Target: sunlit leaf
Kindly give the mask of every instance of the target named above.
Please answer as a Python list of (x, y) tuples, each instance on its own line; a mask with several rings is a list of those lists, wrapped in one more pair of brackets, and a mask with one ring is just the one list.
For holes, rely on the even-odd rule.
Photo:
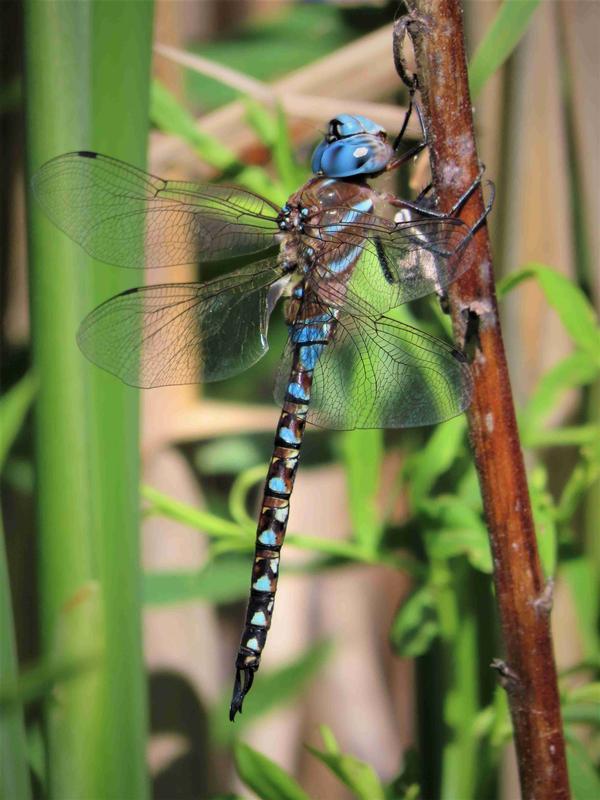
[(343, 433), (340, 438), (348, 487), (348, 501), (353, 530), (356, 541), (368, 551), (376, 551), (383, 532), (383, 525), (381, 519), (381, 509), (377, 499), (379, 487), (383, 454), (383, 435), (381, 430), (356, 430)]
[(439, 632), (439, 625), (436, 602), (432, 589), (428, 586), (423, 586), (415, 591), (404, 601), (395, 618), (390, 633), (390, 638), (393, 646), (397, 653), (404, 657), (415, 657), (421, 655), (427, 651)]
[(273, 761), (243, 743), (237, 743), (234, 747), (234, 755), (236, 768), (239, 778), (262, 800), (311, 800), (294, 779)]
[(464, 447), (464, 436), (466, 429), (466, 418), (462, 415), (454, 418), (435, 428), (424, 447), (410, 457), (404, 470), (409, 485), (412, 502), (417, 506), (430, 492), (437, 479), (449, 469)]
[(7, 454), (20, 430), (26, 415), (35, 396), (36, 390), (36, 382), (32, 373), (28, 373), (0, 397), (0, 471), (4, 465)]
[(244, 598), (248, 591), (250, 576), (250, 565), (247, 559), (235, 559), (229, 558), (215, 560), (201, 569), (193, 571), (156, 572), (146, 573), (143, 577), (143, 596), (145, 605), (166, 605), (194, 601), (205, 601), (213, 604), (231, 602)]
[(560, 564), (560, 575), (565, 578), (570, 590), (575, 606), (578, 625), (578, 631), (582, 641), (584, 658), (589, 661), (600, 656), (600, 639), (598, 635), (597, 622), (600, 609), (600, 591), (597, 579), (597, 574), (590, 560), (582, 556), (567, 559)]
[(539, 466), (532, 471), (529, 483), (532, 508), (534, 519), (537, 543), (544, 572), (547, 578), (553, 576), (556, 570), (557, 546), (556, 513), (552, 497), (547, 487), (547, 473), (545, 469)]
[(168, 496), (149, 486), (142, 486), (142, 496), (151, 503), (151, 513), (159, 514), (197, 529), (208, 536), (218, 538), (247, 539), (247, 544), (251, 546), (251, 540), (240, 526), (234, 523), (210, 513), (195, 508)]
[(507, 276), (499, 285), (499, 290), (505, 294), (526, 279), (535, 278), (539, 284), (548, 302), (556, 311), (567, 332), (578, 348), (585, 352), (598, 364), (600, 360), (600, 332), (596, 313), (583, 292), (569, 279), (547, 266), (537, 263), (529, 263), (520, 270)]
[(539, 380), (525, 407), (519, 415), (519, 420), (525, 442), (531, 436), (535, 436), (536, 429), (540, 428), (544, 419), (556, 406), (562, 395), (566, 390), (591, 384), (598, 374), (598, 366), (587, 352), (576, 351), (563, 359), (548, 370)]
[(487, 531), (480, 513), (459, 497), (451, 495), (443, 495), (420, 502), (420, 515), (423, 521), (427, 551), (430, 557), (448, 559), (461, 554), (465, 554), (474, 568), (489, 574), (492, 570), (491, 556)]
[(505, 0), (472, 58), (469, 67), (469, 84), (472, 97), (476, 97), (486, 82), (511, 54), (528, 28), (530, 18), (541, 0)]
[(191, 146), (206, 163), (221, 171), (225, 171), (235, 176), (235, 183), (265, 196), (277, 198), (279, 190), (270, 179), (265, 171), (257, 167), (244, 165), (229, 148), (218, 139), (208, 134), (200, 128), (185, 107), (181, 105), (162, 83), (155, 79), (151, 87), (151, 119), (162, 130), (180, 137)]
[[(307, 746), (308, 750), (321, 761), (361, 800), (385, 800), (385, 795), (383, 787), (372, 767), (368, 764), (351, 755), (342, 753), (338, 750), (332, 751), (329, 747), (325, 752), (311, 746)], [(331, 745), (332, 734), (329, 730), (327, 739)]]
[(571, 737), (567, 744), (567, 761), (569, 777), (573, 800), (589, 800), (600, 797), (600, 780), (595, 765), (583, 747)]

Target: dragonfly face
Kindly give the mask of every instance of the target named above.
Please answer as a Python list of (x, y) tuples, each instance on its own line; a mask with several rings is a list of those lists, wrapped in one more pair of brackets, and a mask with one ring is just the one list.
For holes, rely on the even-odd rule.
[(243, 268), (205, 283), (168, 283), (132, 289), (106, 301), (84, 318), (77, 336), (82, 351), (90, 360), (131, 386), (150, 387), (226, 379), (250, 367), (267, 352), (269, 316), (284, 290), (292, 295), (287, 304), (288, 342), (276, 382), (275, 397), (282, 408), (259, 518), (251, 593), (244, 631), (236, 662), (236, 679), (230, 715), (233, 719), (252, 683), (271, 622), (279, 562), (305, 423), (337, 429), (397, 427), (431, 424), (459, 414), (470, 403), (471, 381), (468, 365), (454, 347), (387, 316), (390, 310), (412, 299), (445, 289), (464, 269), (461, 255), (473, 232), (461, 220), (417, 209), (396, 221), (375, 214), (377, 195), (365, 178), (386, 168), (393, 154), (382, 127), (362, 116), (338, 115), (312, 157), (315, 176), (290, 197), (283, 209), (251, 192), (235, 187), (166, 181), (110, 157), (86, 151), (64, 154), (44, 164), (32, 179), (37, 198), (55, 224), (95, 259), (127, 268), (163, 267), (187, 264), (198, 266), (240, 256), (247, 262)]
[(333, 178), (346, 178), (354, 176), (373, 176), (385, 170), (394, 155), (394, 150), (388, 142), (385, 130), (376, 123), (360, 115), (342, 114), (330, 121), (327, 134), (313, 153), (312, 166), (313, 173), (320, 174)]

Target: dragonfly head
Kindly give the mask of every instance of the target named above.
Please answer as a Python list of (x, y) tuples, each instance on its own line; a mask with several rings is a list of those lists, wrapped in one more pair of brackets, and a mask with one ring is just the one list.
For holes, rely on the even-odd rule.
[(361, 175), (370, 176), (377, 175), (385, 169), (393, 154), (393, 148), (387, 141), (387, 135), (385, 129), (371, 120), (361, 115), (340, 114), (329, 122), (327, 134), (314, 151), (312, 159), (312, 169), (314, 173), (334, 178), (351, 177)]

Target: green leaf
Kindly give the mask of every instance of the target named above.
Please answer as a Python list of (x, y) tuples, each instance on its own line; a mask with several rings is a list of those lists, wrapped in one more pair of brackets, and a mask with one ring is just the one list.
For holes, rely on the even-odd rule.
[(224, 436), (205, 444), (194, 453), (194, 461), (195, 465), (202, 475), (236, 475), (242, 470), (249, 468), (257, 463), (261, 457), (261, 450), (251, 436)]
[(386, 800), (419, 800), (422, 795), (419, 782), (422, 771), (419, 756), (415, 749), (409, 748), (403, 754), (403, 768), (399, 775), (390, 783), (386, 789)]
[(268, 758), (254, 750), (244, 743), (237, 743), (234, 747), (234, 756), (237, 773), (241, 780), (262, 800), (311, 800), (294, 779), (280, 767)]
[(582, 291), (570, 280), (549, 267), (538, 263), (531, 263), (509, 276), (499, 283), (499, 292), (506, 293), (526, 279), (535, 278), (543, 291), (548, 302), (556, 311), (568, 334), (579, 349), (588, 354), (593, 361), (598, 365), (600, 357), (600, 334), (597, 317), (593, 308)]
[(252, 690), (244, 700), (243, 713), (236, 718), (235, 724), (229, 722), (228, 715), (230, 700), (230, 692), (226, 692), (211, 711), (210, 721), (213, 739), (219, 744), (226, 744), (237, 737), (240, 731), (249, 724), (272, 709), (288, 702), (299, 694), (321, 669), (331, 653), (331, 642), (321, 641), (304, 651), (298, 658), (282, 667), (264, 673), (260, 671), (255, 678)]
[(393, 646), (397, 653), (404, 657), (415, 657), (427, 652), (433, 641), (439, 635), (439, 624), (435, 596), (431, 588), (426, 585), (414, 591), (403, 603), (394, 620), (390, 633), (390, 638)]
[(361, 800), (385, 800), (385, 793), (381, 782), (371, 766), (351, 755), (340, 753), (335, 743), (335, 750), (331, 750), (331, 742), (333, 735), (330, 730), (326, 729), (327, 733), (326, 737), (329, 747), (325, 752), (307, 745), (308, 750), (331, 770)]
[(380, 505), (377, 498), (383, 454), (383, 434), (381, 430), (355, 430), (343, 433), (340, 438), (348, 488), (349, 509), (356, 542), (368, 552), (376, 552), (383, 533)]
[(597, 626), (598, 615), (600, 611), (600, 591), (595, 570), (589, 559), (581, 556), (564, 560), (560, 566), (560, 575), (565, 578), (570, 590), (576, 609), (576, 617), (583, 648), (583, 655), (585, 660), (592, 660), (600, 656), (600, 639), (598, 635)]
[(17, 436), (35, 396), (37, 386), (32, 372), (28, 373), (0, 397), (0, 471), (3, 467), (9, 450)]
[(6, 682), (0, 688), (0, 714), (20, 703), (26, 704), (47, 696), (61, 684), (78, 678), (96, 668), (101, 662), (101, 656), (100, 651), (68, 659), (43, 662), (24, 671), (16, 681), (10, 683)]
[(566, 426), (554, 429), (538, 430), (529, 431), (522, 438), (524, 445), (531, 448), (550, 447), (573, 446), (581, 447), (590, 445), (600, 440), (600, 425), (592, 424), (584, 424), (575, 426)]
[(505, 0), (472, 58), (469, 67), (469, 84), (472, 97), (475, 98), (492, 74), (500, 67), (513, 51), (526, 31), (532, 15), (541, 0)]
[(407, 460), (404, 472), (409, 482), (410, 494), (413, 505), (418, 506), (429, 494), (437, 479), (451, 467), (455, 460), (464, 449), (464, 434), (466, 430), (466, 416), (461, 415), (444, 423), (434, 429), (425, 446)]
[(282, 107), (279, 103), (277, 107), (276, 134), (273, 146), (273, 155), (278, 174), (286, 190), (287, 196), (298, 189), (296, 188), (305, 182), (309, 176), (304, 168), (299, 167), (295, 159), (285, 113)]
[(248, 492), (255, 487), (257, 483), (264, 483), (268, 468), (268, 464), (256, 464), (245, 469), (238, 468), (238, 472), (230, 491), (228, 501), (229, 510), (234, 520), (241, 526), (247, 526), (253, 531), (256, 525), (255, 517), (251, 517), (247, 511), (248, 504), (247, 499)]
[(486, 574), (491, 574), (493, 567), (488, 537), (482, 525), (475, 528), (443, 528), (425, 533), (428, 555), (433, 558), (446, 560), (461, 555), (466, 555), (469, 562), (473, 568)]
[(567, 356), (548, 370), (539, 380), (535, 389), (519, 417), (520, 427), (526, 444), (541, 426), (543, 420), (554, 408), (563, 392), (570, 389), (591, 384), (598, 374), (598, 363), (586, 352), (579, 350)]
[(143, 577), (143, 595), (145, 605), (164, 605), (201, 600), (214, 604), (231, 602), (244, 598), (248, 591), (250, 578), (250, 565), (247, 559), (236, 559), (229, 558), (215, 560), (199, 570), (193, 571), (160, 572), (146, 573)]
[(237, 167), (241, 169), (243, 165), (236, 157), (234, 153), (217, 139), (205, 133), (198, 126), (193, 116), (181, 105), (173, 94), (159, 81), (155, 79), (151, 86), (151, 105), (150, 114), (153, 123), (163, 131), (177, 136), (185, 141), (200, 154), (203, 160), (219, 170), (225, 170)]
[(600, 781), (594, 764), (582, 746), (572, 738), (567, 743), (567, 761), (569, 777), (573, 800), (589, 800), (600, 797)]
[(584, 702), (593, 703), (597, 704), (600, 711), (600, 682), (596, 681), (581, 686), (575, 687), (569, 692), (568, 698), (568, 702), (575, 702), (579, 703)]
[(151, 106), (150, 115), (153, 123), (164, 132), (178, 136), (190, 145), (206, 163), (221, 171), (225, 171), (235, 174), (235, 183), (258, 193), (276, 199), (280, 190), (269, 178), (265, 171), (257, 167), (245, 166), (230, 149), (223, 145), (221, 141), (203, 131), (197, 124), (194, 118), (178, 101), (160, 81), (154, 80), (151, 86)]
[(246, 112), (246, 119), (266, 148), (272, 149), (275, 143), (277, 136), (277, 125), (271, 113), (262, 105), (253, 98), (247, 96), (244, 100)]
[(426, 546), (429, 556), (442, 559), (448, 559), (464, 553), (473, 567), (488, 574), (492, 571), (491, 556), (487, 531), (479, 512), (473, 508), (460, 497), (449, 495), (441, 495), (437, 497), (422, 501), (420, 505), (420, 516), (424, 521)]
[(238, 525), (208, 512), (202, 511), (174, 499), (149, 486), (143, 486), (141, 490), (142, 496), (151, 503), (150, 512), (164, 516), (190, 526), (201, 531), (209, 537), (237, 539), (245, 543), (250, 547), (253, 539)]
[(543, 568), (546, 577), (552, 577), (556, 570), (557, 548), (556, 509), (554, 505), (552, 496), (547, 488), (547, 471), (542, 467), (538, 466), (531, 474), (529, 484), (531, 501), (538, 547)]
[(557, 511), (557, 520), (567, 526), (572, 519), (580, 503), (588, 489), (600, 478), (600, 435), (588, 445), (581, 450), (582, 458), (573, 469), (562, 492)]
[(568, 703), (562, 707), (562, 716), (565, 724), (586, 724), (595, 726), (596, 728), (600, 728), (600, 709), (597, 704), (585, 703)]

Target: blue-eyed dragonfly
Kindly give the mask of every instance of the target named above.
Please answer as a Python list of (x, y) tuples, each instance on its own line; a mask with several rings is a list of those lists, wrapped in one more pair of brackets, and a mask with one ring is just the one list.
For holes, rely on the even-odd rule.
[(34, 192), (52, 221), (95, 259), (127, 268), (162, 267), (220, 261), (241, 256), (250, 264), (208, 282), (153, 285), (128, 290), (104, 302), (82, 321), (77, 340), (87, 358), (131, 386), (153, 387), (224, 379), (250, 367), (267, 352), (269, 318), (278, 299), (286, 296), (285, 313), (289, 336), (275, 385), (275, 399), (282, 408), (262, 500), (246, 619), (238, 653), (230, 719), (240, 710), (259, 665), (272, 617), (281, 549), (287, 527), (290, 499), (306, 422), (332, 429), (391, 428), (432, 424), (460, 414), (469, 404), (472, 380), (464, 355), (453, 346), (394, 319), (388, 312), (406, 302), (444, 289), (462, 273), (461, 255), (474, 230), (454, 215), (479, 183), (477, 179), (447, 216), (425, 203), (412, 202), (375, 191), (366, 181), (405, 162), (390, 143), (383, 128), (365, 117), (342, 114), (332, 120), (312, 159), (313, 176), (282, 207), (241, 188), (163, 180), (108, 156), (82, 151), (61, 155), (43, 165), (33, 178)]

